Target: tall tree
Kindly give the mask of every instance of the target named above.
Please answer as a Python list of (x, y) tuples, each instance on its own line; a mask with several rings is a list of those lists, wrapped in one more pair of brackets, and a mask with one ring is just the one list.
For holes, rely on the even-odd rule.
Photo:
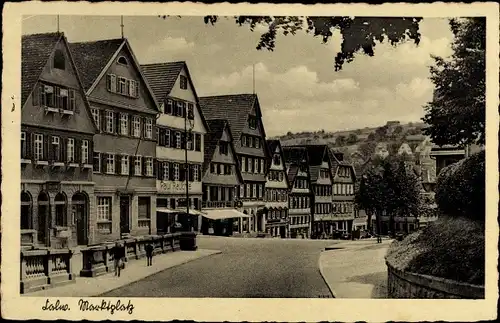
[(385, 215), (389, 216), (389, 227), (393, 234), (395, 230), (394, 216), (417, 216), (420, 205), (420, 196), (418, 188), (418, 180), (415, 175), (409, 172), (403, 160), (396, 157), (391, 157), (384, 159), (375, 159), (372, 165), (363, 175), (360, 183), (360, 187), (355, 197), (355, 201), (358, 207), (365, 210), (371, 223), (371, 215), (375, 215), (377, 224), (376, 233), (381, 234), (381, 217)]
[(339, 146), (344, 146), (346, 143), (346, 137), (342, 135), (338, 136), (335, 140), (335, 145), (341, 147)]
[(434, 99), (425, 106), (426, 113), (422, 120), (430, 126), (423, 130), (425, 134), (430, 136), (435, 144), (441, 145), (448, 144), (458, 145), (473, 144), (484, 144), (485, 140), (485, 57), (486, 35), (486, 19), (482, 17), (462, 19), (450, 19), (450, 26), (454, 36), (452, 45), (453, 53), (450, 58), (434, 57), (434, 66), (430, 66), (431, 79), (435, 86)]
[(354, 144), (358, 142), (358, 137), (355, 133), (351, 133), (351, 135), (350, 133), (347, 139), (347, 143), (350, 144)]
[[(259, 25), (266, 25), (268, 30), (261, 35), (260, 40), (256, 47), (257, 50), (265, 49), (273, 51), (275, 47), (276, 36), (280, 33), (284, 35), (295, 35), (297, 31), (304, 30), (315, 37), (320, 37), (323, 43), (328, 43), (335, 30), (339, 30), (342, 37), (341, 51), (335, 55), (334, 66), (336, 71), (341, 70), (344, 63), (353, 62), (356, 53), (360, 53), (370, 56), (374, 56), (374, 49), (377, 43), (386, 41), (395, 46), (406, 41), (412, 41), (418, 45), (420, 41), (419, 24), (422, 19), (421, 17), (344, 17), (340, 16), (328, 17), (315, 17), (309, 16), (305, 17), (293, 16), (234, 16), (233, 19), (238, 26), (248, 26), (252, 32)], [(214, 25), (219, 21), (219, 16), (205, 16), (203, 21), (207, 24)], [(169, 16), (163, 15), (164, 20)]]

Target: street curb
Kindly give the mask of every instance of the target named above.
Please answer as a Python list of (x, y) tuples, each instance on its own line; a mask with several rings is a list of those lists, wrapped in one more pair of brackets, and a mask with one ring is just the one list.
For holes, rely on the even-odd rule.
[(333, 298), (338, 298), (335, 292), (330, 284), (325, 277), (324, 273), (323, 272), (323, 268), (322, 264), (321, 259), (322, 256), (325, 251), (322, 251), (320, 254), (318, 261), (318, 265), (320, 273), (331, 294)]
[(179, 266), (196, 260), (201, 259), (222, 253), (222, 251), (218, 250), (213, 250), (214, 252), (197, 258), (191, 259), (189, 259), (169, 267), (165, 268), (161, 270), (147, 275), (137, 280), (129, 282), (127, 284), (114, 288), (113, 288), (102, 293), (95, 295), (91, 295), (87, 297), (97, 297), (103, 294), (111, 292), (120, 288), (124, 287), (141, 280), (169, 269), (174, 268)]

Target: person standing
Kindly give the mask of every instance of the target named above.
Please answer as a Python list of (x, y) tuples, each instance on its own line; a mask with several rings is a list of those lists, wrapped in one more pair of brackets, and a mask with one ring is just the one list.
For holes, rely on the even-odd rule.
[(118, 241), (112, 249), (112, 253), (114, 258), (115, 276), (116, 276), (120, 277), (121, 271), (123, 264), (123, 258), (124, 256), (123, 249)]
[(152, 261), (153, 253), (154, 248), (151, 242), (148, 242), (148, 243), (145, 248), (147, 259), (147, 266), (151, 266), (152, 265)]

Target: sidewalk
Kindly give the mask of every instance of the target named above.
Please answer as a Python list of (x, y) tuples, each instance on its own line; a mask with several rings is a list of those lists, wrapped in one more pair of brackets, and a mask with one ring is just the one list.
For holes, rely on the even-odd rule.
[(153, 258), (153, 265), (149, 267), (146, 264), (146, 258), (131, 261), (126, 263), (126, 267), (121, 273), (121, 277), (117, 277), (112, 273), (92, 278), (76, 277), (76, 282), (57, 287), (26, 294), (23, 296), (50, 297), (88, 297), (97, 296), (115, 289), (119, 288), (157, 273), (169, 268), (184, 264), (191, 261), (212, 255), (221, 253), (221, 251), (204, 249), (199, 249), (195, 251), (179, 251), (158, 255)]
[(335, 298), (358, 298), (362, 299), (371, 298), (386, 298), (387, 290), (387, 270), (384, 257), (390, 244), (394, 240), (384, 239), (381, 243), (377, 243), (375, 239), (365, 239), (367, 240), (348, 241), (335, 243), (320, 255), (319, 265), (321, 274)]

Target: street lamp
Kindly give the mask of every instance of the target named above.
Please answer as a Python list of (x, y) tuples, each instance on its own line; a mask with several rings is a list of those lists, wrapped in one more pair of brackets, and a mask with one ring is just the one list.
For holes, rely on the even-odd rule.
[[(189, 196), (189, 178), (190, 172), (188, 160), (188, 144), (192, 139), (192, 130), (194, 127), (194, 111), (193, 107), (187, 106), (185, 116), (185, 127), (184, 131), (185, 143), (185, 170), (186, 192), (186, 211), (188, 219), (188, 223), (191, 231), (195, 231), (193, 229), (191, 216), (189, 212), (190, 203)], [(187, 128), (189, 123), (189, 129)], [(193, 142), (190, 143), (193, 145)]]

